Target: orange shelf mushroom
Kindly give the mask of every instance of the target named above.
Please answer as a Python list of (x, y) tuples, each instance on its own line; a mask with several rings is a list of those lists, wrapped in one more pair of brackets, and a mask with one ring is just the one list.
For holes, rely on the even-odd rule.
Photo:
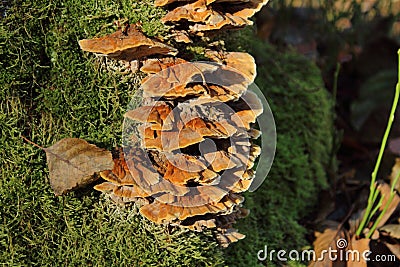
[[(259, 136), (260, 132), (252, 127), (263, 108), (256, 95), (246, 89), (254, 80), (256, 71), (254, 60), (249, 54), (236, 53), (236, 57), (227, 52), (215, 53), (210, 51), (207, 56), (214, 61), (198, 63), (190, 63), (178, 58), (149, 59), (143, 63), (142, 70), (149, 74), (143, 81), (143, 105), (133, 110), (128, 110), (125, 115), (126, 123), (139, 123), (134, 133), (128, 133), (129, 138), (136, 142), (133, 148), (129, 146), (125, 149), (126, 165), (131, 172), (117, 180), (108, 172), (104, 171), (100, 174), (107, 182), (99, 185), (95, 188), (107, 193), (118, 202), (136, 202), (139, 195), (146, 199), (139, 211), (143, 216), (156, 223), (166, 223), (199, 231), (205, 228), (215, 228), (221, 245), (225, 246), (245, 237), (231, 228), (235, 221), (248, 214), (241, 206), (244, 199), (240, 194), (248, 190), (254, 177), (254, 173), (251, 169), (261, 149), (251, 141)], [(231, 100), (221, 101), (210, 89), (214, 86), (222, 88), (231, 95)], [(195, 86), (200, 86), (204, 89), (196, 93), (192, 93)], [(122, 182), (129, 179), (134, 178), (134, 182), (127, 184)], [(224, 80), (220, 78), (229, 73), (230, 79)], [(242, 66), (243, 72), (230, 66)], [(116, 168), (111, 172), (115, 173), (122, 168)], [(245, 60), (247, 64), (239, 64)], [(242, 90), (237, 90), (239, 84)], [(111, 187), (110, 182), (116, 186)]]
[(248, 25), (252, 25), (253, 23), (250, 19), (254, 14), (260, 10), (263, 6), (267, 4), (268, 0), (251, 0), (243, 1), (235, 0), (231, 1), (227, 0), (198, 0), (194, 2), (188, 3), (184, 1), (161, 0), (154, 3), (158, 6), (166, 6), (173, 2), (178, 3), (183, 3), (183, 5), (176, 7), (170, 11), (162, 18), (162, 22), (175, 25), (179, 25), (182, 29), (183, 25), (188, 24), (187, 32), (201, 36), (206, 32), (224, 29), (230, 29), (241, 28)]
[[(250, 212), (242, 207), (244, 198), (241, 194), (249, 189), (255, 175), (252, 168), (262, 149), (253, 142), (262, 133), (253, 127), (258, 117), (263, 111), (263, 106), (257, 95), (247, 89), (256, 78), (256, 66), (254, 58), (248, 53), (205, 50), (204, 55), (209, 61), (191, 62), (183, 55), (176, 56), (179, 52), (172, 47), (147, 37), (135, 26), (131, 25), (125, 32), (121, 30), (104, 37), (79, 41), (81, 48), (86, 51), (102, 54), (114, 59), (129, 61), (135, 59), (141, 60), (137, 69), (148, 76), (141, 81), (142, 105), (126, 112), (124, 116), (124, 148), (117, 151), (114, 160), (114, 169), (99, 172), (104, 181), (93, 188), (107, 194), (118, 203), (140, 203), (140, 214), (155, 223), (172, 225), (198, 231), (208, 228), (215, 229), (216, 237), (223, 248), (245, 237), (232, 228), (235, 222)], [(237, 28), (252, 24), (250, 18), (269, 0), (204, 0), (192, 1), (170, 0), (156, 0), (155, 5), (171, 9), (161, 21), (180, 27), (171, 31), (175, 41), (191, 42), (189, 35), (201, 35), (214, 30)]]
[(153, 40), (145, 36), (136, 25), (132, 24), (125, 31), (121, 29), (112, 34), (100, 38), (86, 39), (79, 41), (80, 48), (84, 51), (105, 55), (111, 58), (126, 61), (130, 61), (143, 58), (152, 55), (176, 55), (178, 51), (172, 47), (164, 44), (156, 40)]
[[(103, 171), (99, 174), (105, 181), (94, 188), (106, 193), (119, 203), (140, 202), (142, 206), (139, 210), (143, 216), (156, 223), (166, 223), (198, 231), (205, 228), (214, 228), (222, 246), (226, 246), (245, 237), (231, 228), (235, 221), (248, 214), (241, 206), (244, 199), (240, 194), (248, 190), (254, 177), (253, 165), (261, 149), (251, 141), (260, 135), (259, 131), (251, 127), (262, 112), (262, 104), (254, 93), (247, 91), (247, 86), (255, 79), (254, 59), (248, 54), (238, 53), (236, 58), (228, 53), (218, 53), (208, 52), (209, 57), (215, 62), (189, 63), (182, 59), (164, 58), (160, 60), (146, 60), (142, 68), (148, 75), (142, 83), (144, 105), (125, 113), (125, 122), (138, 124), (133, 133), (126, 133), (135, 145), (126, 147), (115, 160), (114, 170)], [(217, 86), (230, 92), (231, 100), (222, 101), (212, 93), (211, 86)], [(229, 65), (238, 66), (242, 58), (248, 58), (247, 65), (242, 65), (243, 73)], [(201, 93), (189, 94), (194, 86), (201, 86)], [(220, 81), (226, 72), (230, 73), (231, 80)], [(147, 84), (163, 84), (164, 88), (155, 89)], [(208, 81), (215, 81), (223, 84), (213, 84)], [(238, 84), (243, 90), (236, 90)]]

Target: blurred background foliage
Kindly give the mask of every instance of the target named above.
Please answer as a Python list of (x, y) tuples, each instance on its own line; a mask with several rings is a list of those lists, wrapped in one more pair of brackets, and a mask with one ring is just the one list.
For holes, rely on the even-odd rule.
[[(339, 128), (345, 129), (363, 140), (373, 143), (379, 142), (383, 132), (385, 120), (376, 120), (376, 114), (385, 114), (389, 109), (397, 76), (396, 53), (399, 46), (400, 36), (400, 0), (339, 0), (321, 1), (279, 0), (270, 2), (270, 8), (262, 10), (257, 16), (258, 36), (265, 41), (273, 43), (282, 49), (291, 48), (313, 60), (321, 69), (326, 87), (336, 96)], [(340, 70), (337, 82), (338, 87), (334, 89), (334, 73), (339, 66)], [(375, 96), (380, 99), (374, 99), (369, 96)]]

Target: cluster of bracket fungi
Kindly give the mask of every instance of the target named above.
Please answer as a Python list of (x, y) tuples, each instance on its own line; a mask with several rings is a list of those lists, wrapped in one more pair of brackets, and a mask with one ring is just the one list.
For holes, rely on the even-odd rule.
[[(213, 228), (221, 245), (226, 246), (245, 237), (232, 228), (237, 219), (247, 216), (249, 211), (241, 206), (244, 199), (241, 193), (248, 190), (254, 177), (253, 164), (262, 149), (253, 142), (261, 133), (252, 127), (263, 110), (261, 102), (256, 95), (247, 89), (256, 77), (256, 67), (254, 59), (248, 53), (205, 50), (205, 56), (209, 61), (190, 62), (181, 57), (178, 50), (157, 40), (146, 37), (136, 25), (132, 24), (108, 36), (80, 41), (82, 50), (104, 55), (110, 58), (127, 62), (138, 60), (140, 71), (147, 74), (141, 84), (142, 102), (138, 108), (126, 111), (124, 123), (126, 141), (114, 156), (114, 169), (101, 171), (100, 175), (105, 181), (95, 186), (96, 190), (104, 192), (118, 203), (140, 203), (140, 213), (154, 223), (175, 225), (197, 231), (207, 228)], [(197, 1), (156, 0), (155, 5), (164, 7), (170, 10), (162, 21), (173, 25), (174, 41), (191, 42), (190, 36), (203, 36), (210, 31), (239, 28), (251, 24), (249, 18), (268, 1), (209, 0)]]

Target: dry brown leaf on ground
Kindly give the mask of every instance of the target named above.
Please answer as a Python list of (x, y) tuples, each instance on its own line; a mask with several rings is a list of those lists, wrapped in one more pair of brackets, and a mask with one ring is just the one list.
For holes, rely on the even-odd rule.
[(383, 242), (385, 245), (393, 254), (394, 255), (400, 260), (400, 245), (399, 243), (393, 244), (387, 242)]
[[(400, 198), (397, 193), (396, 193), (393, 199), (389, 205), (385, 213), (381, 219), (377, 227), (378, 228), (382, 227), (387, 221), (396, 209), (400, 203)], [(383, 195), (383, 199), (382, 204), (379, 210), (381, 211), (383, 210), (390, 199), (391, 190), (389, 185), (385, 183), (377, 185), (377, 190), (379, 190), (381, 195)]]
[(364, 258), (363, 253), (367, 251), (370, 251), (370, 245), (369, 247), (370, 239), (363, 238), (358, 240), (357, 240), (354, 235), (352, 239), (351, 238), (350, 249), (355, 253), (351, 253), (347, 254), (347, 267), (367, 267), (367, 263)]
[[(391, 184), (392, 186), (395, 181), (395, 180), (399, 174), (400, 170), (400, 158), (396, 158), (396, 161), (392, 168), (392, 171), (390, 177)], [(396, 192), (400, 192), (400, 179), (398, 179), (396, 185), (393, 187), (398, 191)]]
[[(316, 257), (315, 260), (310, 262), (308, 266), (309, 267), (345, 267), (346, 263), (342, 261), (332, 261), (327, 253), (323, 253), (323, 251), (328, 251), (329, 249), (334, 250), (338, 250), (337, 242), (341, 239), (346, 241), (345, 238), (346, 234), (344, 230), (340, 228), (340, 224), (334, 221), (326, 221), (326, 228), (321, 232), (315, 232), (316, 239), (313, 244)], [(319, 258), (323, 256), (323, 259)]]
[(112, 157), (111, 152), (88, 143), (84, 140), (77, 138), (66, 138), (61, 140), (49, 147), (44, 149), (46, 153), (49, 170), (50, 183), (55, 195), (62, 195), (69, 191), (86, 185), (95, 180), (94, 173), (113, 168), (114, 164)]
[(381, 235), (389, 236), (393, 238), (398, 239), (400, 240), (400, 225), (398, 224), (387, 224), (389, 225), (385, 225), (378, 230), (381, 232)]

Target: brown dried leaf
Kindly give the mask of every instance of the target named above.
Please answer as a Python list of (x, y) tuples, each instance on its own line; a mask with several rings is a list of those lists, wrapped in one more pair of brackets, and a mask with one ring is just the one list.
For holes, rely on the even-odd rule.
[[(388, 208), (377, 226), (377, 228), (379, 228), (383, 226), (387, 221), (396, 209), (400, 203), (400, 198), (397, 193), (396, 193)], [(382, 204), (379, 210), (382, 211), (390, 199), (390, 187), (387, 183), (382, 183), (377, 186), (377, 190), (379, 190), (381, 195), (383, 195), (383, 199)]]
[(387, 242), (383, 242), (386, 246), (397, 258), (398, 259), (400, 260), (400, 245), (399, 243), (393, 244)]
[[(341, 229), (339, 229), (340, 225), (334, 221), (326, 221), (326, 227), (323, 232), (315, 232), (316, 239), (313, 244), (315, 253), (317, 259), (322, 255), (323, 251), (328, 251), (329, 247), (334, 250), (337, 250), (337, 241), (341, 238), (345, 238), (345, 232)], [(322, 260), (318, 261), (311, 261), (308, 266), (311, 267), (333, 267), (346, 266), (346, 263), (342, 262), (332, 262), (327, 255)]]
[(380, 228), (379, 229), (380, 232), (386, 236), (389, 236), (396, 239), (400, 239), (400, 225), (398, 224), (387, 224), (389, 225), (385, 225)]
[(82, 50), (105, 55), (111, 58), (127, 61), (130, 61), (157, 54), (162, 55), (176, 55), (178, 51), (172, 47), (155, 40), (153, 40), (147, 37), (133, 24), (128, 27), (126, 32), (124, 33), (122, 29), (112, 34), (99, 38), (79, 40), (79, 44)]
[[(391, 184), (392, 186), (395, 181), (395, 180), (399, 174), (400, 170), (400, 158), (396, 158), (396, 161), (392, 168), (392, 171), (390, 177)], [(400, 193), (400, 177), (394, 187), (397, 191), (398, 192)]]
[(84, 140), (76, 138), (66, 138), (59, 141), (52, 146), (44, 149), (46, 153), (49, 172), (50, 184), (56, 196), (57, 195), (62, 195), (69, 191), (86, 185), (95, 180), (94, 174), (97, 172), (113, 168), (114, 164), (112, 157), (111, 152), (88, 143)]
[(347, 261), (347, 267), (367, 267), (367, 263), (362, 255), (366, 251), (370, 251), (370, 247), (369, 244), (371, 240), (365, 238), (357, 240), (355, 236), (351, 239), (351, 241), (350, 246), (353, 251), (358, 251), (358, 253), (354, 254), (347, 254), (349, 255)]

